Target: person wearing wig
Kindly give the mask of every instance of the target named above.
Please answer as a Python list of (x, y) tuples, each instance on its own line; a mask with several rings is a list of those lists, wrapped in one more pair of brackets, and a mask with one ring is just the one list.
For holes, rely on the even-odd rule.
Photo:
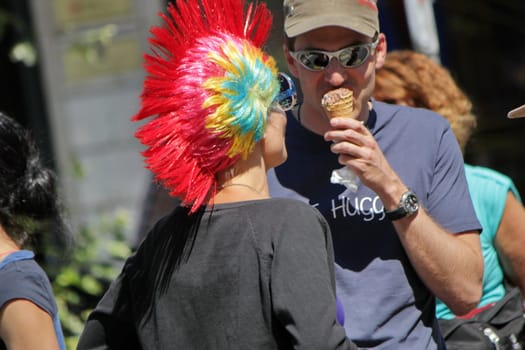
[(0, 350), (62, 350), (66, 349), (57, 306), (51, 285), (47, 275), (35, 259), (35, 254), (30, 249), (31, 244), (43, 240), (44, 234), (68, 243), (70, 233), (63, 219), (56, 189), (56, 177), (52, 170), (43, 165), (36, 145), (29, 131), (23, 128), (17, 121), (0, 111)]
[(279, 90), (275, 60), (261, 50), (271, 26), (271, 14), (264, 3), (247, 5), (241, 0), (180, 0), (168, 6), (163, 25), (152, 28), (152, 55), (146, 55), (146, 77), (142, 96), (142, 107), (133, 120), (150, 119), (135, 134), (146, 147), (143, 153), (148, 167), (172, 195), (181, 199), (182, 204), (155, 224), (89, 317), (79, 341), (78, 349), (354, 349), (336, 318), (336, 306), (333, 252), (330, 231), (322, 216), (308, 204), (288, 199), (270, 199), (265, 171), (285, 161), (284, 135), (286, 120), (283, 112), (272, 103)]

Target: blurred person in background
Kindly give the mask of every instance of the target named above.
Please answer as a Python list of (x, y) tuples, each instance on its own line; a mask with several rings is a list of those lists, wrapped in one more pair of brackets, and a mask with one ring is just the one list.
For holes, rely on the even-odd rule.
[(34, 253), (28, 249), (39, 234), (69, 235), (62, 217), (56, 189), (56, 176), (51, 170), (43, 166), (35, 143), (29, 132), (13, 119), (0, 112), (0, 349), (17, 350), (65, 350), (64, 338), (59, 320), (57, 307), (50, 282), (46, 274), (34, 259)]
[[(438, 300), (435, 313), (439, 319), (451, 319), (458, 316), (469, 318), (490, 307), (507, 295), (506, 280), (521, 289), (521, 294), (525, 296), (525, 211), (517, 188), (508, 176), (489, 168), (464, 164), (468, 184), (476, 214), (482, 225), (481, 242), (484, 261), (483, 293), (477, 308), (467, 315), (455, 315), (442, 301)], [(476, 117), (472, 111), (472, 103), (455, 81), (447, 69), (423, 54), (408, 50), (401, 50), (388, 53), (383, 67), (376, 72), (375, 99), (394, 104), (430, 109), (444, 116), (449, 122), (463, 153), (476, 126)]]

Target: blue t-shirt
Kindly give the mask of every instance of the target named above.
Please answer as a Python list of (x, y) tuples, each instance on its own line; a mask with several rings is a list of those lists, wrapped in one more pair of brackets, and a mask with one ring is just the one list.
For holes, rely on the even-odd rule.
[[(0, 262), (0, 309), (9, 301), (15, 299), (25, 299), (32, 302), (47, 312), (52, 317), (59, 346), (61, 350), (66, 350), (63, 334), (58, 315), (58, 310), (49, 280), (46, 274), (34, 260), (34, 256), (33, 252), (25, 250), (21, 250), (7, 256), (4, 260)], [(0, 338), (0, 349), (5, 349), (5, 345)]]
[[(335, 253), (337, 294), (345, 313), (345, 327), (347, 334), (358, 346), (379, 349), (444, 349), (435, 314), (435, 298), (417, 275), (404, 250), (392, 223), (386, 219), (382, 202), (372, 190), (361, 184), (356, 193), (348, 193), (343, 186), (330, 183), (331, 171), (341, 167), (337, 160), (337, 156), (330, 151), (330, 142), (301, 126), (289, 112), (286, 139), (289, 159), (275, 170), (275, 175), (270, 173), (271, 196), (293, 196), (293, 192), (283, 191), (282, 186), (294, 190), (298, 199), (308, 199), (309, 203), (318, 208), (328, 221), (332, 232)], [(447, 121), (436, 113), (426, 110), (386, 104), (373, 100), (373, 106), (367, 124), (390, 164), (406, 185), (416, 193), (425, 209), (442, 227), (450, 232), (461, 232), (481, 229), (474, 212), (466, 183), (461, 152)]]
[[(512, 192), (515, 197), (521, 201), (518, 191), (512, 180), (507, 176), (491, 169), (477, 166), (465, 165), (465, 171), (469, 189), (477, 216), (481, 223), (483, 230), (480, 237), (484, 261), (483, 292), (482, 297), (478, 306), (479, 307), (498, 301), (503, 298), (506, 292), (504, 284), (504, 273), (499, 261), (497, 252), (495, 248), (494, 242), (503, 214), (506, 202), (508, 192)], [(436, 314), (439, 319), (453, 319), (455, 316), (447, 306), (438, 299), (436, 307)]]

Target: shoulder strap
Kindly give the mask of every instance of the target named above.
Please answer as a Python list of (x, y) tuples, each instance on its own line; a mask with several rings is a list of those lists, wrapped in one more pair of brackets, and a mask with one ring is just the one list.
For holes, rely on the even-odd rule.
[(497, 318), (501, 319), (497, 322), (507, 322), (515, 318), (522, 317), (523, 315), (521, 298), (521, 294), (519, 288), (515, 287), (508, 290), (505, 296), (500, 300), (492, 307), (474, 316), (473, 318), (485, 322), (493, 322)]

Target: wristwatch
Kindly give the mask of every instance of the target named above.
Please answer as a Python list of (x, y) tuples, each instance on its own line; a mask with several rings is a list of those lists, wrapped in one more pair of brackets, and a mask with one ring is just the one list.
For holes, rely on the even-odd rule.
[(396, 209), (389, 211), (385, 211), (386, 217), (392, 221), (400, 219), (414, 214), (418, 211), (419, 207), (419, 201), (415, 193), (408, 189), (402, 196), (398, 206)]

